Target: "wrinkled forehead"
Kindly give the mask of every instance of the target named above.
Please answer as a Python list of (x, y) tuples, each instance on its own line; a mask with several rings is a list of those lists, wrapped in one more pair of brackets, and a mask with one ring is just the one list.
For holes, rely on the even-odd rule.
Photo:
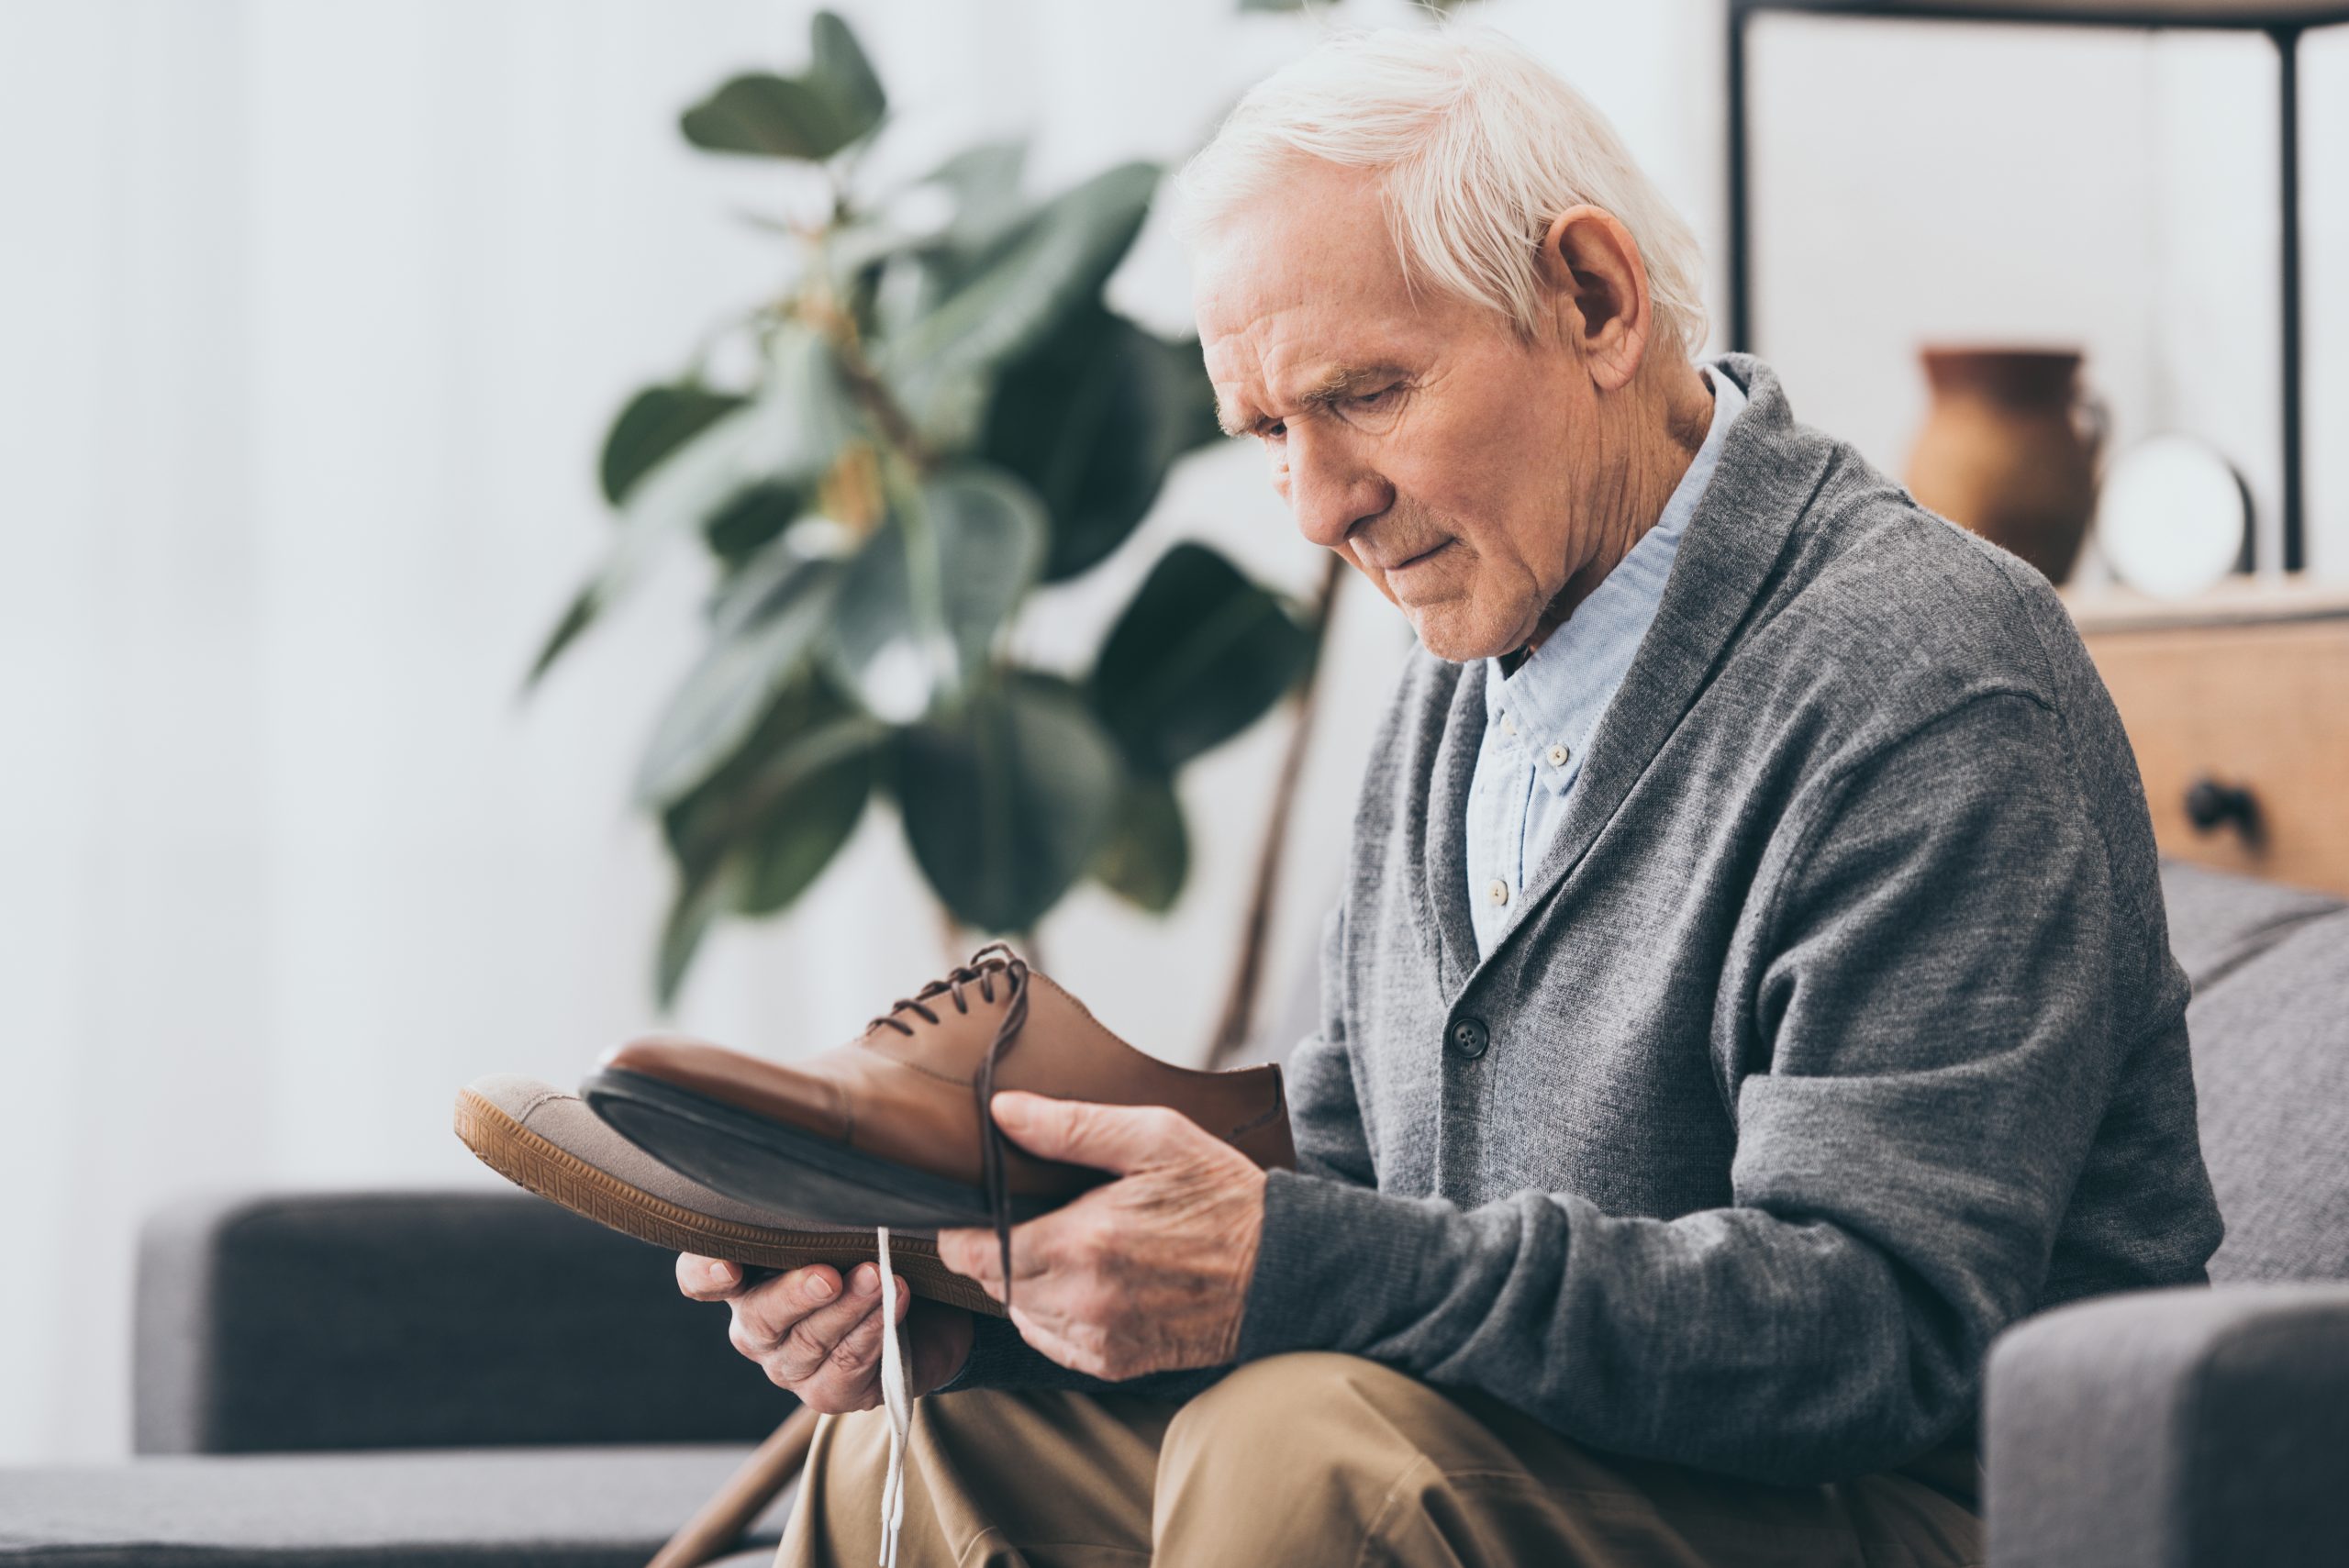
[(1195, 305), (1205, 367), (1216, 389), (1224, 428), (1243, 429), (1265, 417), (1279, 417), (1364, 381), (1420, 375), (1440, 370), (1450, 355), (1477, 350), (1487, 336), (1507, 336), (1505, 324), (1494, 314), (1425, 287), (1412, 288), (1382, 225), (1346, 236), (1353, 243), (1330, 243), (1334, 228), (1300, 222), (1285, 214), (1233, 229), (1195, 251)]
[(1383, 211), (1376, 183), (1367, 172), (1320, 164), (1293, 164), (1276, 182), (1219, 218), (1195, 241), (1192, 256), (1195, 306), (1203, 343), (1247, 331), (1271, 318), (1343, 313), (1401, 317), (1412, 314), (1416, 303)]

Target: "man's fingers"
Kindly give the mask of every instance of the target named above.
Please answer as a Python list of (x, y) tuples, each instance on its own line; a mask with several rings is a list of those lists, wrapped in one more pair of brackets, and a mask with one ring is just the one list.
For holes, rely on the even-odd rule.
[[(973, 1280), (998, 1302), (1005, 1296), (1001, 1241), (992, 1229), (963, 1228), (939, 1231), (936, 1242), (940, 1260), (946, 1267)], [(1048, 1273), (1068, 1211), (1064, 1209), (1011, 1228), (1011, 1268), (1015, 1284)]]
[[(813, 1335), (806, 1347), (794, 1339), (767, 1364), (771, 1380), (798, 1394), (807, 1402), (824, 1411), (864, 1408), (876, 1402), (885, 1318), (877, 1296), (858, 1293), (852, 1286), (841, 1310), (861, 1312), (847, 1327)], [(912, 1303), (911, 1291), (900, 1291), (895, 1319), (901, 1324), (907, 1318)], [(816, 1354), (811, 1366), (806, 1359), (810, 1351)]]
[[(780, 1296), (769, 1303), (763, 1291), (736, 1301), (736, 1347), (765, 1366), (772, 1379), (786, 1388), (820, 1374), (835, 1357), (840, 1342), (877, 1309), (881, 1300), (877, 1267), (868, 1262), (855, 1267), (839, 1297), (811, 1309), (803, 1309), (797, 1300)], [(901, 1320), (910, 1304), (911, 1292), (901, 1284), (898, 1315)]]
[(984, 1287), (991, 1274), (1001, 1274), (1001, 1268), (989, 1268), (986, 1262), (994, 1254), (996, 1237), (994, 1230), (940, 1230), (937, 1234), (937, 1260), (966, 1279), (976, 1279)]
[[(853, 1278), (843, 1282), (830, 1267), (815, 1265), (782, 1276), (739, 1296), (734, 1301), (736, 1347), (778, 1373), (777, 1360), (802, 1376), (821, 1362), (823, 1351), (878, 1298), (874, 1290), (858, 1291)], [(853, 1271), (859, 1275), (871, 1273), (869, 1268)]]
[[(872, 1262), (858, 1264), (845, 1279), (829, 1265), (812, 1265), (772, 1277), (748, 1278), (764, 1273), (688, 1253), (677, 1260), (676, 1273), (681, 1291), (698, 1299), (728, 1301), (730, 1310), (729, 1340), (740, 1353), (758, 1363), (772, 1382), (789, 1390), (819, 1413), (867, 1409), (876, 1403), (884, 1319), (878, 1267)], [(941, 1358), (957, 1362), (968, 1351), (968, 1331), (954, 1344), (952, 1322), (923, 1363), (933, 1370)], [(904, 1324), (913, 1312), (914, 1294), (900, 1280), (895, 1318)], [(951, 1366), (927, 1379), (933, 1384), (952, 1370)], [(967, 1314), (954, 1313), (952, 1318), (967, 1324)], [(937, 1331), (940, 1318), (925, 1320)]]
[(940, 1262), (949, 1269), (974, 1280), (1000, 1299), (1001, 1275), (998, 1244), (994, 1231), (977, 1229), (951, 1229), (939, 1230), (935, 1243)]
[(1019, 1091), (1007, 1091), (994, 1095), (991, 1105), (996, 1122), (1008, 1137), (1036, 1156), (1124, 1174), (1174, 1151), (1191, 1139), (1209, 1136), (1179, 1113), (1163, 1106), (1126, 1106), (1052, 1098)]
[[(1094, 1190), (1061, 1208), (1012, 1228), (1010, 1257), (1013, 1296), (1052, 1276), (1101, 1269), (1116, 1247), (1119, 1222), (1111, 1196), (1116, 1184)], [(963, 1228), (939, 1231), (936, 1242), (940, 1259), (947, 1267), (973, 1280), (996, 1302), (1006, 1300), (1001, 1243), (993, 1229)]]
[[(876, 1298), (863, 1315), (833, 1345), (822, 1370), (841, 1385), (852, 1385), (868, 1380), (877, 1370), (881, 1357), (885, 1316)], [(910, 1307), (911, 1292), (902, 1290), (896, 1304), (896, 1321), (903, 1322)]]
[(740, 1266), (730, 1262), (689, 1253), (680, 1253), (675, 1267), (678, 1286), (683, 1294), (695, 1300), (714, 1301), (729, 1299), (741, 1287), (744, 1276)]

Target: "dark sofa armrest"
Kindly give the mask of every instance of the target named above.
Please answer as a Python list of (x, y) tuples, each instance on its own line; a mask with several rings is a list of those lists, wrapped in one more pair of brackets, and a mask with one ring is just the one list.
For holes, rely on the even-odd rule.
[(2134, 1294), (2078, 1304), (2021, 1325), (1998, 1340), (1987, 1363), (1986, 1408), (1987, 1511), (1994, 1568), (2180, 1568), (2209, 1562), (2250, 1565), (2337, 1563), (2349, 1532), (2349, 1284), (2244, 1285)]
[(154, 1216), (142, 1233), (138, 1270), (134, 1363), (134, 1445), (145, 1454), (536, 1444), (734, 1442), (760, 1440), (789, 1412), (791, 1401), (729, 1345), (727, 1308), (685, 1301), (675, 1289), (673, 1255), (598, 1227), (534, 1197), (495, 1191), (230, 1195), (185, 1201)]

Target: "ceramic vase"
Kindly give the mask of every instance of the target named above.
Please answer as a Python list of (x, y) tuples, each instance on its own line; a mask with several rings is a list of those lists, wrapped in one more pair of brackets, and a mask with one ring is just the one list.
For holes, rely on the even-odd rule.
[(1933, 401), (1910, 458), (1907, 484), (1917, 501), (2020, 556), (2058, 584), (2071, 573), (2094, 513), (2097, 462), (2105, 426), (2101, 407), (2080, 385), (2081, 354), (2074, 350), (1928, 347), (1920, 354)]

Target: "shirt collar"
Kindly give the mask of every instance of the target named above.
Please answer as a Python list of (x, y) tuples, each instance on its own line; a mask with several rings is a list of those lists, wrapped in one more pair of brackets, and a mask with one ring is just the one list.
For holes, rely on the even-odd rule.
[(1726, 373), (1707, 369), (1714, 397), (1707, 437), (1653, 525), (1569, 617), (1512, 675), (1505, 675), (1499, 659), (1487, 659), (1486, 706), (1493, 739), (1523, 753), (1537, 776), (1563, 795), (1579, 772), (1582, 752), (1627, 671), (1660, 602), (1679, 543), (1718, 464), (1731, 426), (1746, 403), (1746, 395)]

